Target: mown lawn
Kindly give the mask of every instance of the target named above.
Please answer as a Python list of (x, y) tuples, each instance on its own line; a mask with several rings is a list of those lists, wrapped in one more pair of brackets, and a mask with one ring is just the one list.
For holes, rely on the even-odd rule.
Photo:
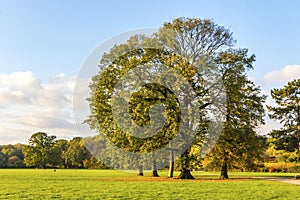
[[(63, 170), (59, 169), (54, 172), (53, 170), (21, 169), (16, 170), (6, 169), (0, 169), (0, 199), (52, 199), (56, 198), (61, 199), (300, 199), (300, 186), (270, 181), (249, 179), (248, 177), (255, 176), (273, 175), (280, 176), (293, 176), (294, 174), (251, 173), (231, 173), (232, 179), (228, 180), (218, 180), (218, 173), (199, 172), (193, 173), (197, 179), (195, 180), (185, 180), (169, 179), (164, 177), (156, 178), (149, 177), (149, 173), (146, 173), (144, 177), (137, 177), (135, 173), (125, 172), (110, 170)], [(162, 176), (166, 176), (166, 172), (159, 172)]]

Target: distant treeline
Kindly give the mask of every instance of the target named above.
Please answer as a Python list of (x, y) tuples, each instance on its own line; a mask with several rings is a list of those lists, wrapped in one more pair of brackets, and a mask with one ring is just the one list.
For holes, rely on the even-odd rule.
[(0, 146), (0, 168), (23, 168), (27, 167), (32, 168), (78, 168), (99, 169), (106, 168), (105, 166), (90, 154), (84, 145), (81, 137), (76, 137), (69, 141), (64, 139), (60, 139), (56, 140), (56, 136), (49, 136), (45, 133), (39, 132), (34, 134), (30, 137), (28, 145), (20, 144), (14, 144), (4, 145)]
[[(108, 168), (92, 155), (89, 152), (86, 148), (81, 137), (75, 137), (71, 140), (60, 139), (56, 139), (56, 136), (49, 136), (45, 133), (39, 132), (32, 135), (29, 139), (29, 145), (19, 144), (21, 143), (16, 144), (0, 145), (0, 168), (61, 168), (70, 169), (74, 168), (97, 169), (104, 169)], [(295, 150), (294, 151), (282, 150), (276, 150), (276, 146), (271, 142), (275, 139), (261, 136), (259, 141), (263, 144), (264, 154), (262, 160), (246, 171), (275, 172), (299, 172), (300, 168), (299, 163), (299, 151)], [(196, 166), (194, 166), (194, 169), (210, 170), (215, 171), (220, 169), (211, 162), (209, 156)], [(231, 170), (240, 170), (245, 168), (242, 165), (240, 168), (230, 167)], [(175, 163), (175, 168), (178, 168), (176, 161)]]
[(26, 166), (24, 163), (24, 155), (22, 149), (26, 146), (22, 144), (13, 144), (15, 145), (7, 144), (9, 145), (4, 145), (0, 146), (0, 167), (3, 168), (21, 168)]

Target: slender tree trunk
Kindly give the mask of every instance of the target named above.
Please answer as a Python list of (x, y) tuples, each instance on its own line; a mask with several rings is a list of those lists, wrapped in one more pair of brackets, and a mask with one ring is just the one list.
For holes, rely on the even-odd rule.
[(152, 177), (159, 177), (157, 169), (157, 165), (156, 160), (154, 157), (152, 164)]
[(298, 114), (297, 119), (297, 128), (296, 133), (297, 131), (298, 146), (298, 150), (300, 154), (300, 109), (299, 102), (298, 100), (296, 104), (297, 110), (297, 116)]
[(174, 154), (173, 150), (170, 150), (170, 157), (169, 170), (168, 177), (171, 178), (173, 177), (174, 173)]
[(141, 165), (139, 165), (139, 171), (138, 176), (143, 176), (143, 166)]
[(221, 169), (221, 179), (228, 179), (229, 178), (228, 174), (227, 159), (226, 157), (224, 160), (224, 161), (223, 165)]

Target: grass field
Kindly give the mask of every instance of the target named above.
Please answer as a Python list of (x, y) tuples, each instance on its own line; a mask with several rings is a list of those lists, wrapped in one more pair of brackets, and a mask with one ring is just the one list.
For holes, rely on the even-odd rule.
[(63, 199), (294, 199), (300, 199), (300, 186), (271, 181), (251, 179), (248, 177), (259, 176), (294, 176), (294, 174), (266, 173), (230, 173), (232, 179), (228, 180), (218, 180), (218, 173), (204, 172), (193, 172), (197, 180), (182, 180), (165, 178), (167, 172), (160, 172), (161, 178), (151, 178), (147, 172), (144, 177), (137, 177), (135, 173), (110, 170), (65, 170), (59, 169), (55, 172), (49, 169), (45, 170), (29, 169), (0, 169), (0, 199), (52, 199), (56, 198)]

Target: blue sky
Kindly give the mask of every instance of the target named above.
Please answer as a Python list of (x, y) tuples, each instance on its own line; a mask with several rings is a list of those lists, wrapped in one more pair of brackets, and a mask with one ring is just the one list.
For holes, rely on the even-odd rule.
[[(44, 122), (53, 120), (53, 125), (37, 127), (38, 122), (32, 126), (27, 122), (18, 119), (27, 118), (29, 113), (41, 111), (42, 102), (49, 106), (46, 110), (50, 110), (56, 99), (48, 105), (46, 93), (58, 88), (66, 90), (60, 94), (65, 97), (68, 92), (66, 99), (72, 99), (72, 82), (77, 75), (83, 62), (94, 48), (109, 38), (122, 32), (144, 27), (158, 27), (164, 22), (169, 21), (177, 17), (195, 17), (212, 19), (218, 24), (229, 28), (237, 42), (236, 46), (248, 48), (250, 52), (256, 54), (257, 60), (254, 65), (255, 70), (249, 74), (255, 82), (261, 85), (265, 93), (274, 86), (281, 86), (288, 80), (299, 77), (300, 53), (300, 30), (299, 1), (260, 1), (256, 0), (248, 1), (218, 1), (214, 0), (206, 1), (189, 0), (185, 1), (167, 0), (163, 1), (155, 0), (148, 1), (134, 0), (120, 1), (35, 1), (31, 0), (25, 1), (12, 0), (8, 1), (0, 0), (0, 80), (0, 89), (4, 90), (0, 94), (0, 98), (5, 99), (8, 93), (24, 97), (24, 91), (16, 80), (27, 77), (28, 85), (32, 84), (39, 88), (45, 88), (44, 100), (37, 100), (34, 105), (31, 101), (23, 102), (4, 100), (2, 107), (0, 102), (0, 115), (1, 119), (12, 117), (12, 119), (0, 122), (0, 143), (26, 142), (29, 136), (35, 131), (44, 130), (62, 137), (68, 137), (73, 134), (71, 114), (67, 109), (63, 111), (58, 107), (49, 112), (47, 116), (40, 116), (39, 121), (45, 117)], [(70, 119), (63, 124), (57, 122), (54, 110), (61, 112), (61, 119), (67, 115)], [(68, 108), (68, 101), (55, 105)]]

